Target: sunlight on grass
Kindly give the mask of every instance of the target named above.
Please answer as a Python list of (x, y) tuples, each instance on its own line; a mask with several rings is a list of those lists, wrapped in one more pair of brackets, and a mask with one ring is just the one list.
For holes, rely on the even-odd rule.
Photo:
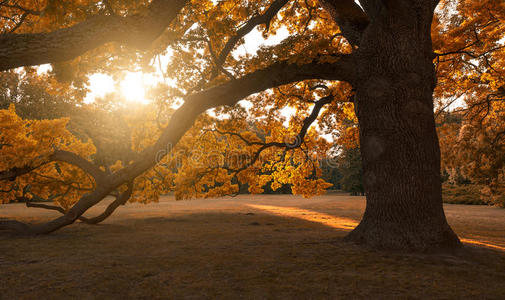
[(505, 247), (499, 246), (492, 244), (480, 241), (469, 239), (462, 238), (460, 237), (461, 242), (468, 244), (478, 245), (479, 246), (483, 246), (491, 248), (498, 250), (505, 251)]
[[(246, 206), (266, 211), (275, 215), (296, 218), (318, 223), (334, 228), (344, 230), (353, 230), (359, 223), (352, 219), (346, 218), (338, 217), (314, 211), (293, 207), (286, 207), (266, 205), (261, 205), (249, 204)], [(459, 238), (463, 243), (487, 247), (498, 250), (505, 251), (505, 247), (492, 244), (487, 242), (464, 238)]]
[(275, 215), (291, 217), (302, 219), (313, 222), (321, 223), (322, 224), (333, 228), (347, 230), (351, 230), (357, 226), (358, 222), (348, 218), (337, 217), (326, 214), (304, 209), (293, 207), (282, 207), (278, 206), (262, 205), (248, 204), (247, 206), (258, 209), (267, 211)]

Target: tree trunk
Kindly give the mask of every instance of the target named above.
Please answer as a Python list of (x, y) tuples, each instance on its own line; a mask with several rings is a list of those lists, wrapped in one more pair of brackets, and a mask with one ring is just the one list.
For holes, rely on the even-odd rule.
[(441, 198), (440, 153), (434, 118), (432, 93), (436, 83), (432, 52), (430, 30), (432, 11), (428, 5), (416, 7), (412, 4), (411, 7), (394, 7), (402, 11), (391, 11), (384, 8), (377, 11), (363, 35), (358, 52), (358, 74), (355, 86), (356, 91), (355, 104), (360, 127), (360, 137), (363, 167), (363, 178), (367, 201), (366, 210), (362, 220), (358, 227), (347, 236), (348, 240), (380, 249), (390, 249), (416, 251), (434, 251), (457, 248), (461, 243), (446, 221)]

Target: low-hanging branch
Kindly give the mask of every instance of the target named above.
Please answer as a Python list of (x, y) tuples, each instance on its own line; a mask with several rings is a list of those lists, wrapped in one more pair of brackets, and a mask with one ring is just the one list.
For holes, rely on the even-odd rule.
[(45, 160), (43, 162), (33, 165), (29, 165), (21, 167), (16, 167), (6, 170), (0, 172), (0, 181), (5, 180), (13, 181), (18, 177), (29, 173), (49, 163), (59, 161), (71, 164), (80, 168), (88, 174), (92, 176), (95, 181), (101, 180), (105, 177), (105, 173), (92, 163), (84, 158), (72, 152), (61, 150), (56, 150)]
[[(117, 194), (114, 201), (112, 201), (100, 215), (90, 218), (82, 216), (78, 216), (78, 220), (84, 223), (94, 225), (100, 223), (109, 217), (118, 207), (126, 204), (131, 195), (133, 191), (133, 182), (129, 182), (127, 185), (127, 189), (125, 192)], [(55, 205), (51, 205), (40, 203), (36, 203), (32, 202), (28, 199), (22, 198), (26, 203), (27, 207), (44, 209), (57, 211), (63, 214), (66, 214), (66, 211), (63, 207)]]
[[(97, 166), (73, 153), (55, 153), (45, 162), (40, 165), (8, 170), (0, 172), (0, 180), (12, 180), (52, 161), (60, 160), (77, 166), (94, 178), (95, 182), (94, 190), (82, 196), (64, 215), (49, 222), (41, 224), (26, 224), (16, 221), (0, 221), (0, 229), (8, 229), (29, 234), (38, 234), (49, 233), (72, 223), (79, 218), (89, 209), (123, 185), (131, 182), (137, 177), (157, 164), (172, 148), (192, 125), (197, 117), (208, 109), (224, 105), (233, 105), (249, 95), (286, 84), (309, 79), (336, 80), (354, 83), (356, 66), (354, 54), (340, 56), (335, 63), (320, 63), (317, 59), (309, 63), (302, 64), (279, 62), (263, 69), (254, 71), (238, 79), (233, 79), (223, 84), (186, 96), (185, 102), (172, 116), (168, 125), (156, 143), (139, 154), (134, 162), (111, 174), (101, 171)], [(22, 34), (8, 34), (0, 35), (0, 71), (22, 66), (28, 66), (62, 61), (74, 58), (105, 43), (114, 41), (139, 47), (146, 47), (161, 34), (189, 1), (185, 0), (153, 0), (142, 14), (131, 15), (123, 17), (115, 15), (96, 15), (76, 25), (51, 32)], [(263, 23), (268, 27), (271, 20), (288, 1), (275, 0), (263, 14), (252, 18), (230, 38), (215, 59), (222, 65), (239, 40), (256, 26)], [(347, 34), (346, 24), (351, 24), (350, 28), (357, 28), (360, 34), (368, 22), (364, 13), (353, 1), (329, 1), (324, 1), (339, 13), (340, 18), (346, 22), (339, 24), (349, 41), (358, 42), (356, 35)], [(304, 125), (300, 134), (305, 135), (309, 125)], [(124, 200), (121, 195), (111, 208)], [(131, 192), (127, 191), (124, 195), (128, 199)], [(53, 155), (60, 156), (57, 160)]]
[(119, 206), (125, 205), (131, 196), (133, 192), (133, 181), (130, 181), (127, 185), (127, 189), (125, 192), (121, 193), (117, 196), (116, 196), (115, 200), (108, 205), (104, 212), (99, 215), (95, 217), (91, 218), (80, 216), (79, 219), (81, 221), (88, 224), (96, 224), (100, 223), (110, 216)]

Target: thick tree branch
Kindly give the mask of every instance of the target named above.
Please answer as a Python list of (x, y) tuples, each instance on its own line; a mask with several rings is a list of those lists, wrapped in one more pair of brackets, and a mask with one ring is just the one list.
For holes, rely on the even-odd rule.
[(253, 17), (235, 33), (235, 35), (229, 38), (227, 42), (217, 57), (215, 62), (216, 64), (216, 68), (219, 70), (229, 54), (233, 49), (239, 40), (245, 36), (257, 26), (263, 24), (265, 24), (268, 30), (272, 19), (279, 11), (289, 0), (275, 0), (271, 5), (262, 15), (255, 16)]
[(431, 12), (432, 14), (438, 4), (439, 0), (411, 0), (407, 1), (403, 0), (359, 0), (359, 2), (364, 11), (370, 20), (374, 19), (382, 13), (386, 11), (391, 15), (393, 15), (398, 18), (402, 16), (405, 17), (405, 13), (406, 14), (416, 13), (414, 12), (421, 9), (426, 9)]
[(336, 63), (320, 63), (314, 62), (300, 65), (283, 62), (276, 63), (266, 68), (251, 73), (240, 78), (189, 96), (185, 98), (185, 102), (173, 115), (165, 131), (155, 145), (145, 150), (138, 156), (143, 158), (117, 172), (114, 181), (118, 184), (130, 181), (157, 163), (167, 154), (166, 150), (175, 145), (185, 132), (190, 129), (198, 115), (208, 109), (224, 105), (232, 105), (252, 94), (271, 88), (290, 83), (310, 79), (338, 80), (350, 82), (354, 81), (355, 64), (353, 55), (343, 55)]
[(40, 165), (36, 167), (27, 166), (25, 167), (18, 167), (12, 168), (8, 170), (0, 171), (0, 181), (6, 180), (13, 181), (19, 176), (21, 176), (30, 172), (39, 167), (40, 167)]
[(146, 13), (124, 17), (99, 15), (91, 17), (87, 20), (73, 26), (46, 33), (12, 34), (6, 34), (0, 35), (0, 71), (23, 66), (29, 66), (68, 60), (81, 55), (87, 51), (109, 42), (117, 42), (143, 48), (149, 46), (168, 26), (189, 0), (153, 0), (149, 6)]
[[(130, 197), (133, 191), (133, 182), (129, 182), (127, 185), (127, 190), (119, 195), (116, 195), (115, 200), (108, 205), (104, 212), (97, 216), (92, 218), (88, 218), (83, 216), (78, 217), (78, 221), (79, 220), (85, 223), (94, 225), (100, 223), (106, 219), (120, 206), (126, 204)], [(40, 203), (34, 203), (29, 201), (29, 199), (22, 199), (26, 201), (26, 207), (39, 208), (57, 211), (65, 215), (66, 213), (65, 209), (61, 206), (51, 205)]]
[(96, 224), (100, 223), (110, 216), (120, 205), (125, 205), (131, 196), (133, 191), (133, 181), (128, 183), (126, 191), (117, 196), (115, 200), (108, 205), (104, 212), (97, 216), (92, 218), (88, 218), (83, 216), (79, 216), (79, 220), (85, 223), (90, 224)]
[(89, 161), (74, 153), (67, 151), (60, 150), (56, 150), (53, 154), (49, 156), (47, 160), (37, 165), (33, 166), (16, 167), (8, 170), (0, 171), (0, 181), (4, 180), (8, 180), (13, 181), (19, 176), (21, 176), (31, 172), (46, 164), (57, 161), (65, 162), (76, 166), (80, 168), (84, 171), (89, 174), (97, 181), (103, 180), (105, 177), (105, 173), (96, 166)]
[(0, 220), (0, 230), (6, 230), (15, 232), (23, 234), (27, 234), (30, 233), (31, 229), (30, 225), (14, 220)]
[(340, 28), (344, 37), (348, 40), (351, 45), (356, 46), (360, 45), (361, 35), (369, 23), (369, 18), (361, 8), (360, 6), (356, 4), (354, 0), (319, 0), (322, 6), (330, 15)]

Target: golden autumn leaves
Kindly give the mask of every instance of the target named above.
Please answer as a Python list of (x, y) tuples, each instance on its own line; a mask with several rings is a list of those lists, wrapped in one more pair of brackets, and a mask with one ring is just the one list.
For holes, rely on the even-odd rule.
[(505, 132), (505, 94), (501, 90), (505, 85), (505, 47), (504, 42), (505, 22), (505, 2), (501, 1), (485, 0), (487, 1), (441, 1), (432, 25), (432, 35), (435, 58), (434, 62), (437, 70), (437, 85), (434, 96), (438, 103), (438, 128), (442, 157), (442, 171), (447, 173), (449, 182), (454, 183), (458, 177), (467, 179), (480, 187), (482, 201), (493, 204), (505, 205), (505, 140), (502, 132)]
[(0, 110), (0, 139), (2, 146), (0, 150), (0, 170), (4, 171), (19, 168), (37, 168), (25, 175), (16, 177), (13, 181), (0, 181), (1, 199), (3, 203), (18, 200), (38, 198), (52, 199), (64, 208), (68, 207), (85, 192), (93, 188), (94, 183), (92, 179), (77, 167), (61, 162), (47, 162), (50, 156), (56, 149), (69, 151), (88, 159), (96, 150), (91, 142), (81, 142), (66, 129), (67, 119), (45, 120), (24, 120), (16, 115), (14, 105), (12, 105), (6, 110)]
[[(250, 193), (262, 193), (264, 185), (269, 184), (274, 191), (285, 184), (291, 184), (293, 193), (308, 196), (321, 194), (332, 185), (319, 178), (321, 173), (319, 162), (331, 146), (323, 139), (319, 139), (316, 130), (310, 130), (302, 144), (292, 149), (268, 148), (258, 154), (258, 150), (266, 143), (273, 141), (288, 143), (285, 137), (296, 133), (285, 127), (271, 127), (266, 135), (261, 125), (233, 120), (220, 120), (208, 115), (202, 115), (194, 126), (168, 155), (155, 166), (135, 179), (133, 193), (129, 202), (149, 203), (157, 201), (161, 195), (174, 191), (177, 199), (208, 197), (238, 194), (240, 184), (247, 184)], [(79, 168), (68, 163), (50, 161), (51, 154), (56, 150), (64, 150), (77, 154), (83, 158), (92, 161), (96, 149), (91, 141), (81, 142), (66, 129), (68, 119), (42, 120), (24, 120), (17, 116), (13, 104), (8, 110), (0, 110), (0, 139), (2, 146), (0, 150), (0, 172), (18, 168), (34, 168), (31, 171), (12, 180), (0, 181), (0, 192), (4, 203), (14, 201), (51, 200), (66, 210), (85, 194), (93, 189), (95, 183), (90, 175)], [(155, 113), (151, 111), (152, 118), (131, 119), (130, 125), (132, 130), (132, 149), (137, 152), (153, 144), (162, 129), (156, 124)], [(126, 166), (130, 162), (118, 161), (113, 165), (101, 167), (102, 171), (114, 172)], [(240, 136), (215, 132), (216, 128), (233, 132), (239, 132)]]

